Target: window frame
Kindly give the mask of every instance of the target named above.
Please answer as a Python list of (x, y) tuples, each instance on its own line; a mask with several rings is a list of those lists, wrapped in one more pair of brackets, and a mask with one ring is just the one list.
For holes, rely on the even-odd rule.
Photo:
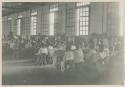
[[(59, 3), (54, 4), (50, 5), (49, 12), (49, 34), (50, 36), (54, 36), (55, 34), (55, 20), (56, 22), (55, 18), (56, 20), (55, 16), (56, 14), (59, 10)], [(52, 33), (51, 34), (51, 29), (52, 25), (53, 27)], [(53, 17), (51, 21), (51, 16), (53, 13)]]
[[(20, 37), (21, 33), (22, 24), (21, 21), (22, 23), (22, 18), (17, 18), (17, 35), (19, 35)], [(19, 21), (20, 19), (20, 25), (18, 25)], [(18, 30), (18, 28), (19, 28), (19, 29)], [(20, 32), (20, 33), (19, 34), (19, 32)]]
[[(77, 28), (79, 29), (77, 30), (78, 31), (77, 34), (79, 36), (89, 35), (89, 31), (90, 31), (90, 3), (85, 5), (77, 6), (77, 3), (76, 3), (76, 13), (79, 8), (79, 13), (78, 16), (77, 16), (77, 13), (76, 15), (77, 17), (76, 17), (77, 19), (76, 20), (78, 22), (76, 23)], [(82, 16), (80, 15), (80, 9), (82, 9), (82, 12), (85, 12), (85, 13), (88, 12), (88, 16), (85, 15), (85, 16), (83, 16), (83, 13), (82, 13)], [(87, 30), (86, 29), (80, 29), (81, 26), (83, 26), (84, 27), (85, 26), (86, 27), (87, 26), (88, 28)], [(80, 17), (83, 17), (84, 18), (85, 17), (85, 21), (82, 20), (82, 21), (80, 19), (81, 19)], [(88, 11), (85, 10), (85, 11), (83, 11), (83, 9), (88, 8)], [(85, 25), (82, 24), (82, 25), (80, 25), (81, 24), (81, 22), (84, 23), (85, 22)], [(86, 18), (88, 18), (88, 20), (86, 21)], [(85, 31), (85, 33), (83, 34), (83, 31)], [(78, 26), (77, 26), (77, 23), (78, 23)], [(84, 2), (82, 2), (83, 4)], [(77, 17), (79, 17), (79, 18), (77, 18)], [(82, 32), (82, 34), (80, 34)], [(79, 22), (78, 19), (79, 19)], [(87, 22), (87, 25), (86, 25)]]
[[(31, 22), (30, 20), (30, 35), (37, 35), (37, 23), (38, 21), (37, 22), (38, 18), (37, 15), (38, 17), (38, 11), (37, 10), (34, 12), (33, 13), (31, 9), (30, 16), (31, 14), (30, 18)], [(34, 19), (35, 17), (35, 22), (34, 21), (33, 17)], [(34, 23), (35, 23), (35, 27), (34, 27)], [(33, 32), (34, 30), (35, 32), (36, 33)], [(34, 29), (35, 28), (35, 31)]]

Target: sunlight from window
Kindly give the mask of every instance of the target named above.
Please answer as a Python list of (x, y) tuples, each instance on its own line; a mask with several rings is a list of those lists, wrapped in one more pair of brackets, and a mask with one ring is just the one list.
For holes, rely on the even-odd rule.
[(21, 33), (21, 19), (17, 19), (17, 35), (20, 35)]
[(77, 18), (76, 16), (77, 24), (76, 22), (77, 28), (77, 35), (76, 33), (77, 36), (82, 35), (88, 35), (88, 31), (89, 21), (89, 7), (79, 7), (81, 8), (77, 8), (76, 12)]
[(50, 14), (50, 35), (54, 35), (54, 22), (55, 16), (53, 12), (51, 13)]
[(37, 22), (37, 12), (33, 12), (32, 14), (31, 12), (31, 35), (36, 35)]

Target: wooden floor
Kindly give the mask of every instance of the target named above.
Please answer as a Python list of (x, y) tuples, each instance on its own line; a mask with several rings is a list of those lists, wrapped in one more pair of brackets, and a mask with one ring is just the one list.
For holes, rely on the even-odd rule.
[[(3, 68), (2, 73), (2, 84), (5, 85), (5, 84), (12, 85), (91, 85), (89, 84), (101, 85), (105, 84), (106, 85), (118, 85), (122, 84), (123, 78), (123, 56), (119, 55), (116, 55), (118, 56), (112, 58), (110, 62), (109, 66), (106, 73), (105, 74), (103, 79), (103, 77), (99, 80), (96, 81), (96, 79), (92, 81), (91, 82), (82, 76), (82, 74), (77, 74), (81, 72), (76, 72), (78, 71), (70, 72), (61, 72), (57, 70), (56, 69), (54, 65), (38, 66), (34, 65), (31, 61), (30, 59), (11, 60), (3, 60), (3, 65), (2, 63)], [(84, 72), (84, 69), (83, 70)]]

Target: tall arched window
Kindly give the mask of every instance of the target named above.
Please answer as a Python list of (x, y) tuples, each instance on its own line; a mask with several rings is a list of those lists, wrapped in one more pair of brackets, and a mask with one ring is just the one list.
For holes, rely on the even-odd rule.
[(37, 11), (35, 11), (31, 13), (31, 30), (30, 34), (32, 35), (36, 35), (37, 22)]
[(76, 4), (77, 8), (76, 12), (77, 18), (77, 35), (88, 35), (89, 25), (89, 4), (91, 3), (87, 2), (80, 2)]
[(12, 32), (12, 18), (8, 17), (7, 21), (7, 25), (9, 33), (11, 30)]
[(17, 23), (17, 35), (21, 35), (21, 31), (22, 21), (22, 16), (18, 16)]

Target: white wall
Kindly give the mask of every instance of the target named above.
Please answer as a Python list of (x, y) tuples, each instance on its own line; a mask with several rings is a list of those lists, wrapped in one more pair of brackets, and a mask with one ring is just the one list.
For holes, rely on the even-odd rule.
[(118, 35), (119, 33), (119, 3), (114, 3), (116, 2), (111, 3), (111, 2), (104, 3), (100, 2), (101, 3), (94, 2), (91, 4), (90, 15), (90, 33), (96, 33), (101, 34), (106, 32), (107, 34), (112, 35)]

